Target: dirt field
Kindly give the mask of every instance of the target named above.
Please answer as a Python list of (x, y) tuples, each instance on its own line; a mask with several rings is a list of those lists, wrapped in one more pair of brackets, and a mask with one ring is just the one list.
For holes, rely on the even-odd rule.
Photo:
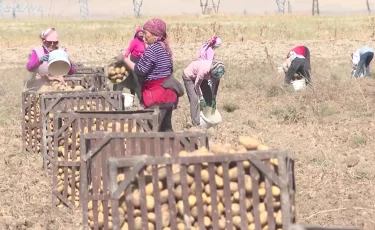
[[(297, 16), (283, 17), (279, 16), (249, 17), (218, 17), (166, 18), (175, 57), (175, 74), (181, 79), (182, 70), (195, 56), (200, 43), (217, 32), (224, 42), (217, 55), (227, 65), (227, 72), (220, 87), (218, 98), (218, 108), (222, 113), (224, 121), (219, 127), (210, 132), (213, 140), (233, 142), (239, 135), (250, 135), (258, 137), (272, 148), (290, 150), (296, 158), (297, 211), (299, 223), (328, 226), (332, 225), (353, 226), (365, 229), (375, 229), (375, 172), (374, 168), (375, 130), (375, 78), (355, 80), (350, 79), (350, 52), (365, 44), (374, 45), (374, 17), (309, 17)], [(1, 68), (0, 106), (0, 182), (1, 186), (0, 211), (0, 229), (80, 229), (81, 215), (51, 209), (50, 179), (41, 172), (42, 156), (26, 155), (21, 152), (20, 105), (23, 81), (29, 76), (25, 68), (28, 55), (32, 47), (39, 45), (38, 34), (48, 26), (47, 21), (0, 21)], [(61, 44), (67, 47), (72, 59), (90, 65), (103, 65), (125, 47), (133, 35), (134, 26), (142, 24), (146, 19), (126, 19), (119, 21), (99, 21), (89, 22), (67, 21), (54, 21), (53, 25), (60, 34)], [(277, 67), (291, 46), (305, 44), (311, 49), (313, 87), (298, 93), (281, 87), (283, 78), (277, 74)], [(175, 130), (183, 130), (189, 118), (188, 97), (184, 96), (173, 118)]]

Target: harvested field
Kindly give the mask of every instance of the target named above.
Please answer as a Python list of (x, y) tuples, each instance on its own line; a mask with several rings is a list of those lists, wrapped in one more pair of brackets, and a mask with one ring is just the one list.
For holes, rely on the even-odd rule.
[[(365, 229), (375, 229), (375, 184), (374, 155), (375, 143), (375, 78), (350, 80), (350, 52), (365, 44), (375, 46), (374, 37), (375, 17), (259, 16), (255, 17), (225, 16), (206, 16), (202, 17), (165, 17), (175, 59), (175, 75), (181, 80), (182, 70), (194, 59), (200, 44), (215, 33), (223, 39), (223, 45), (217, 50), (217, 55), (226, 65), (227, 71), (219, 90), (217, 101), (224, 122), (210, 132), (211, 139), (223, 142), (236, 141), (239, 135), (251, 135), (259, 138), (273, 148), (290, 150), (295, 155), (297, 195), (296, 199), (297, 221), (304, 224), (353, 226)], [(30, 50), (39, 44), (38, 36), (43, 29), (53, 26), (58, 30), (62, 46), (66, 46), (72, 60), (94, 66), (105, 64), (129, 43), (134, 34), (134, 28), (147, 20), (147, 18), (110, 21), (53, 21), (52, 25), (46, 20), (40, 21), (34, 20), (0, 21), (1, 72), (0, 99), (0, 170), (1, 197), (0, 229), (22, 229), (15, 226), (31, 229), (79, 229), (82, 221), (81, 215), (69, 213), (67, 209), (54, 211), (51, 207), (52, 193), (50, 184), (53, 180), (42, 172), (42, 156), (21, 153), (22, 147), (20, 125), (21, 95), (24, 80), (29, 77), (25, 67)], [(289, 49), (298, 44), (309, 46), (311, 58), (313, 87), (297, 93), (282, 87), (283, 78), (278, 76), (277, 69)], [(189, 118), (188, 100), (186, 95), (181, 99), (179, 109), (174, 112), (173, 122), (175, 131), (186, 129)]]

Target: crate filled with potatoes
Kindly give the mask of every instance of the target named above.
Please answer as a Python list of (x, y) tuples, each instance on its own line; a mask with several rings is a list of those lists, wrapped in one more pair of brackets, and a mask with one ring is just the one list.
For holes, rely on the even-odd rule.
[[(193, 152), (182, 151), (171, 156), (167, 154), (157, 157), (149, 156), (133, 157), (109, 158), (109, 178), (111, 201), (92, 200), (83, 205), (88, 206), (87, 221), (87, 229), (157, 229), (201, 229), (283, 229), (283, 221), (293, 222), (294, 216), (294, 193), (284, 187), (292, 185), (280, 184), (280, 180), (274, 177), (293, 178), (293, 169), (285, 162), (291, 162), (287, 155), (270, 151), (268, 147), (262, 144), (256, 139), (249, 137), (240, 137), (239, 145), (225, 144), (211, 144), (209, 149), (202, 147)], [(143, 161), (143, 167), (132, 179), (130, 185), (124, 182), (141, 163)], [(282, 206), (281, 197), (289, 201)], [(102, 188), (103, 184), (97, 187)]]
[(124, 64), (110, 63), (112, 64), (108, 65), (105, 69), (105, 73), (107, 77), (111, 83), (116, 84), (123, 82), (127, 77), (129, 74)]

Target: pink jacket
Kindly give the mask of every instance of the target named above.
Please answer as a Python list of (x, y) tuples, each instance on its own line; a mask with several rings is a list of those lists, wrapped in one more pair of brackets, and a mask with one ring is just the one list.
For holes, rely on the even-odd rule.
[(214, 58), (215, 52), (213, 48), (212, 47), (208, 47), (207, 49), (207, 44), (203, 44), (200, 49), (199, 54), (197, 60), (211, 60), (211, 62)]
[(212, 61), (210, 60), (196, 60), (198, 61), (193, 61), (188, 67), (184, 69), (184, 72), (185, 76), (189, 78), (194, 82), (195, 90), (199, 98), (202, 98), (203, 96), (200, 86), (203, 80), (210, 80), (211, 78), (210, 70), (211, 70)]
[[(42, 46), (41, 46), (34, 49), (33, 50), (31, 54), (28, 62), (26, 66), (26, 67), (28, 71), (37, 73), (42, 74), (47, 74), (48, 72), (48, 63), (46, 62), (40, 63), (39, 58), (44, 55), (50, 53)], [(70, 71), (69, 70), (68, 75), (70, 75), (74, 74), (76, 70), (74, 65), (72, 63)], [(58, 49), (63, 49), (66, 53), (66, 49), (60, 48)]]
[(124, 55), (126, 57), (128, 57), (130, 53), (132, 56), (140, 58), (142, 56), (146, 49), (146, 45), (144, 41), (142, 41), (136, 37), (137, 33), (142, 30), (141, 29), (137, 29), (133, 40), (130, 42), (129, 46), (125, 52)]

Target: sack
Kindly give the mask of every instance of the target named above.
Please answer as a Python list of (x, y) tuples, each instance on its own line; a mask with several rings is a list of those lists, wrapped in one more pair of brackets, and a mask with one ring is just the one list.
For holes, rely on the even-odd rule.
[(173, 90), (177, 95), (179, 97), (183, 96), (185, 91), (183, 85), (175, 78), (173, 74), (171, 74), (168, 78), (163, 81), (162, 85), (164, 88)]

